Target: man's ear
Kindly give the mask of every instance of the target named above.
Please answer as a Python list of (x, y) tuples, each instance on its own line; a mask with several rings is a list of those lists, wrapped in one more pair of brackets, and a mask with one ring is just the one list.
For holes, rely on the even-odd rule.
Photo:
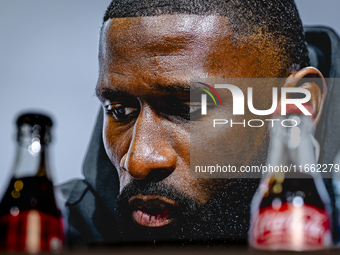
[(314, 119), (314, 125), (317, 125), (321, 117), (323, 107), (327, 92), (326, 82), (323, 76), (319, 70), (313, 67), (306, 67), (293, 74), (288, 77), (283, 87), (300, 87), (309, 90), (311, 94), (311, 98), (309, 102), (312, 106), (315, 112)]

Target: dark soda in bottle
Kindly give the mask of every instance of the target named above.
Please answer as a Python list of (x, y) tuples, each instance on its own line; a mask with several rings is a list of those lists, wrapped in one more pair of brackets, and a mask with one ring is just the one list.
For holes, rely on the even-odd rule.
[[(277, 250), (304, 251), (322, 250), (330, 248), (332, 244), (331, 213), (330, 199), (321, 175), (317, 169), (314, 149), (311, 136), (313, 124), (311, 118), (307, 116), (297, 115), (292, 115), (288, 118), (295, 124), (290, 127), (284, 127), (280, 125), (271, 126), (271, 139), (268, 153), (267, 168), (267, 173), (262, 179), (258, 190), (253, 199), (251, 214), (251, 221), (249, 233), (249, 242), (250, 246), (256, 249), (272, 251)], [(280, 122), (284, 120), (282, 117), (278, 117)]]
[(0, 204), (0, 251), (13, 252), (26, 252), (31, 253), (50, 252), (57, 253), (61, 251), (63, 247), (64, 238), (61, 213), (56, 204), (48, 161), (48, 146), (51, 140), (50, 130), (52, 126), (52, 122), (49, 117), (39, 114), (26, 114), (19, 117), (17, 121), (18, 130), (17, 141), (18, 141), (16, 158), (13, 169), (13, 176), (6, 192)]

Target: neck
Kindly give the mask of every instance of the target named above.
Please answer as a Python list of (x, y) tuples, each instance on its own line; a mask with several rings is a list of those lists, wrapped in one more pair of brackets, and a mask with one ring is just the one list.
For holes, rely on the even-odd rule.
[(40, 139), (32, 142), (27, 143), (23, 142), (19, 143), (17, 150), (16, 157), (13, 168), (13, 177), (18, 178), (38, 176), (44, 176), (50, 179), (49, 173), (48, 156), (48, 146), (40, 142)]

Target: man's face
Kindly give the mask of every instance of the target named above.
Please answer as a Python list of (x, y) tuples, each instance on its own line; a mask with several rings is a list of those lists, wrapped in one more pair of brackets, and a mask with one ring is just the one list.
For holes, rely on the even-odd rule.
[[(190, 144), (190, 118), (190, 114), (198, 109), (190, 103), (190, 78), (237, 78), (276, 77), (280, 76), (275, 50), (261, 51), (246, 43), (237, 44), (229, 29), (227, 18), (219, 16), (174, 15), (162, 16), (112, 19), (106, 22), (102, 33), (100, 60), (100, 75), (98, 83), (98, 93), (105, 112), (103, 132), (104, 145), (108, 156), (118, 171), (120, 182), (120, 209), (125, 220), (135, 226), (150, 232), (165, 228), (173, 233), (182, 228), (189, 221), (197, 220), (193, 214), (199, 210), (208, 214), (216, 209), (216, 197), (229, 191), (234, 183), (234, 179), (196, 179), (190, 177)], [(223, 153), (232, 165), (248, 165), (255, 160), (263, 162), (264, 156), (258, 152), (263, 151), (266, 146), (266, 129), (234, 128), (222, 128), (219, 134), (212, 134), (209, 138), (209, 144), (228, 143), (228, 150)], [(269, 109), (271, 105), (271, 88), (266, 86), (256, 89), (257, 96), (253, 98), (256, 108)], [(221, 110), (230, 111), (232, 104), (231, 95), (223, 95), (228, 99)], [(206, 128), (197, 121), (195, 131), (206, 133)], [(248, 111), (242, 119), (252, 118)], [(200, 153), (198, 145), (195, 153)], [(202, 152), (202, 159), (207, 156)]]

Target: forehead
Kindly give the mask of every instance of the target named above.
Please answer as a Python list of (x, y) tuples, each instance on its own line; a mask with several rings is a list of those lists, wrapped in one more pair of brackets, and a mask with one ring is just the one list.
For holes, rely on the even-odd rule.
[[(176, 15), (160, 15), (162, 16), (123, 18), (109, 19), (104, 25), (102, 32), (100, 45), (100, 83), (118, 84), (122, 81), (126, 85), (127, 77), (138, 83), (143, 81), (149, 84), (159, 84), (160, 80), (169, 82), (182, 83), (189, 83), (190, 78), (222, 78), (277, 77), (279, 73), (277, 57), (278, 52), (271, 42), (264, 40), (260, 34), (250, 35), (247, 41), (238, 41), (229, 28), (229, 20), (224, 16)], [(177, 79), (182, 81), (173, 81)]]
[(219, 16), (178, 15), (164, 15), (160, 16), (148, 17), (120, 18), (112, 19), (105, 23), (103, 31), (104, 33), (102, 44), (114, 46), (113, 50), (118, 50), (122, 47), (127, 47), (126, 42), (131, 46), (136, 46), (140, 48), (153, 49), (154, 51), (157, 47), (162, 46), (176, 47), (178, 45), (203, 42), (207, 43), (220, 34), (222, 28), (225, 34), (229, 34), (228, 27), (228, 22), (227, 18)]

